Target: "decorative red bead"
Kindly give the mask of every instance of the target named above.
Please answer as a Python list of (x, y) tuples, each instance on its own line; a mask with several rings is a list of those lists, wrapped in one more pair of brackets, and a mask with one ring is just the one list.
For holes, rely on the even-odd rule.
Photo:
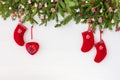
[(80, 14), (81, 18), (83, 15), (84, 14)]
[(83, 1), (82, 4), (83, 5), (86, 3)]
[(36, 54), (39, 49), (39, 44), (36, 42), (28, 42), (26, 45), (26, 49), (30, 55), (32, 55)]
[(92, 2), (90, 3), (93, 5), (96, 3)]

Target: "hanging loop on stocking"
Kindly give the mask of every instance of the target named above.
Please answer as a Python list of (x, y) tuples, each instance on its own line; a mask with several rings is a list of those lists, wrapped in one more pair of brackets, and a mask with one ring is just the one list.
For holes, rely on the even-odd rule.
[(33, 24), (31, 27), (31, 40), (33, 40)]
[(100, 29), (100, 41), (104, 40), (102, 38), (103, 29)]
[(21, 16), (18, 16), (18, 22), (21, 23), (22, 23), (22, 21)]
[(92, 30), (91, 29), (91, 23), (89, 21), (88, 26), (88, 31)]
[(90, 17), (88, 20), (88, 31), (91, 31), (91, 27), (92, 19)]

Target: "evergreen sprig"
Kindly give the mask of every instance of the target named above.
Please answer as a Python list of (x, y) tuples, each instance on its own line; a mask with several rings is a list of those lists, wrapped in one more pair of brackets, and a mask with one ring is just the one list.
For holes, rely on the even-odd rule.
[[(99, 26), (99, 28), (107, 28), (111, 29), (115, 26), (117, 28), (119, 27), (120, 19), (120, 0), (0, 0), (0, 15), (5, 19), (6, 19), (11, 16), (13, 20), (14, 20), (21, 17), (22, 21), (22, 23), (24, 23), (28, 21), (33, 24), (34, 23), (39, 24), (43, 25), (41, 24), (47, 25), (47, 21), (48, 22), (51, 20), (56, 20), (56, 24), (55, 27), (58, 27), (62, 25), (66, 25), (69, 21), (74, 20), (77, 24), (80, 23), (91, 23), (91, 27), (94, 28), (97, 26)], [(40, 20), (41, 21), (37, 21), (35, 18), (35, 16), (38, 16)], [(60, 15), (64, 18), (61, 20), (59, 19), (59, 15)]]

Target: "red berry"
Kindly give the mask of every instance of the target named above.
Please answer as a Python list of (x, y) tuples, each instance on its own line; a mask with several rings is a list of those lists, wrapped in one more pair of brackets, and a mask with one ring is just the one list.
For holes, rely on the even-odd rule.
[(111, 2), (109, 1), (105, 2), (109, 5)]
[(52, 4), (53, 7), (57, 6), (55, 5), (57, 4)]
[(92, 2), (90, 3), (93, 5), (96, 3)]
[(83, 1), (82, 4), (83, 5), (86, 3)]
[(114, 9), (116, 8), (112, 7), (113, 10), (116, 10)]
[(83, 15), (84, 14), (80, 14), (81, 18)]
[(103, 18), (107, 18), (107, 16), (103, 16)]

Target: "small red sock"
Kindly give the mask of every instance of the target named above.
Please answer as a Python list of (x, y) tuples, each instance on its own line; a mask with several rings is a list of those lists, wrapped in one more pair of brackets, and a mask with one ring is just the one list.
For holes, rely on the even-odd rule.
[(97, 51), (94, 61), (98, 63), (102, 61), (105, 57), (107, 53), (106, 45), (105, 44), (103, 40), (101, 40), (101, 41), (95, 44), (96, 49)]
[(19, 46), (23, 46), (25, 42), (24, 43), (24, 39), (23, 36), (24, 38), (24, 33), (25, 33), (27, 29), (24, 25), (20, 24), (19, 23), (14, 31), (14, 39), (15, 41)]
[(91, 29), (90, 31), (86, 31), (82, 33), (83, 39), (83, 43), (81, 49), (82, 52), (88, 52), (91, 48), (92, 50), (92, 48), (94, 45), (94, 38), (93, 31)]
[(28, 42), (26, 45), (26, 49), (30, 55), (32, 55), (36, 54), (39, 49), (39, 44), (36, 42)]

